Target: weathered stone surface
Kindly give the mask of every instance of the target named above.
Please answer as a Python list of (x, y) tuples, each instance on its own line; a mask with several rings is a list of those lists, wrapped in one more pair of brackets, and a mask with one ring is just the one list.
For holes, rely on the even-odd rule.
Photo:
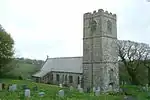
[[(97, 12), (86, 14), (84, 14), (84, 21), (83, 42), (83, 69), (84, 85), (84, 89), (88, 88), (86, 87), (91, 87), (95, 86), (97, 87), (100, 86), (103, 92), (109, 90), (109, 84), (113, 84), (113, 88), (118, 88), (119, 82), (118, 69), (118, 65), (117, 61), (118, 57), (117, 52), (117, 46), (116, 42), (117, 38), (117, 33), (116, 16), (113, 14), (100, 10)], [(95, 21), (95, 23), (92, 27), (92, 24), (90, 24), (91, 20)]]

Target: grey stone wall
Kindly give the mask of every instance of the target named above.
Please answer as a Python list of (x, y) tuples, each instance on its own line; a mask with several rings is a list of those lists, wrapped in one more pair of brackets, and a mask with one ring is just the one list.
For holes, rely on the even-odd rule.
[[(77, 87), (78, 85), (78, 77), (80, 77), (80, 85), (81, 83), (82, 74), (80, 73), (74, 73), (60, 72), (52, 72), (53, 76), (53, 81), (52, 79), (53, 84), (67, 84), (69, 86)], [(69, 76), (73, 76), (73, 82), (71, 83), (69, 83)], [(57, 73), (60, 77), (60, 81), (58, 82), (56, 79), (56, 77)], [(65, 82), (65, 76), (67, 76), (67, 80)]]
[[(105, 12), (101, 9), (97, 11), (99, 12), (94, 11), (93, 13), (86, 13), (84, 14), (83, 33), (83, 68), (84, 86), (85, 91), (87, 87), (100, 86), (104, 91), (108, 90), (108, 86), (112, 79), (112, 77), (110, 81), (110, 70), (112, 70), (113, 75), (113, 80), (115, 84), (113, 87), (117, 88), (117, 87), (119, 84), (118, 69), (118, 65), (117, 61), (118, 57), (117, 52), (117, 44), (115, 43), (117, 39), (117, 33), (116, 16), (115, 14), (109, 13), (106, 10)], [(96, 25), (95, 23), (90, 24), (92, 20), (96, 22)], [(94, 27), (91, 26), (95, 26), (94, 31), (92, 31), (90, 30)]]

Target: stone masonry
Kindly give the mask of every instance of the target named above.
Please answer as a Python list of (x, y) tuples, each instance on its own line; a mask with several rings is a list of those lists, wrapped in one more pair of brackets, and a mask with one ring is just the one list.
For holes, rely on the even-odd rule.
[(113, 86), (113, 89), (118, 89), (119, 82), (119, 78), (118, 74), (119, 72), (118, 65), (117, 44), (115, 43), (117, 40), (117, 27), (116, 20), (117, 22), (116, 14), (109, 13), (108, 11), (104, 11), (103, 9), (99, 9), (97, 12), (95, 11), (92, 13), (86, 13), (84, 14), (83, 33), (83, 74), (84, 86), (84, 90), (88, 89), (86, 88), (91, 88), (94, 86), (98, 87), (99, 85), (103, 91), (107, 91), (110, 84)]

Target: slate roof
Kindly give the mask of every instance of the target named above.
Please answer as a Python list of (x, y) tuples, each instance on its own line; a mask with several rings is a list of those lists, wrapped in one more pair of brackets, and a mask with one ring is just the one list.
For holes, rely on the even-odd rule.
[(83, 70), (82, 65), (82, 57), (61, 57), (59, 58), (48, 58), (43, 66), (40, 71), (33, 75), (35, 77), (42, 77), (47, 74), (47, 73), (51, 71), (60, 72), (65, 72), (78, 73), (82, 73)]

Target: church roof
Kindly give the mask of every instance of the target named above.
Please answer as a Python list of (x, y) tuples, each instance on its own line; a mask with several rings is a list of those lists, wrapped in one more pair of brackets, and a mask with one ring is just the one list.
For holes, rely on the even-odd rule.
[(39, 72), (33, 75), (33, 76), (38, 77), (42, 77), (47, 74), (47, 73), (51, 71), (60, 72), (65, 72), (78, 73), (82, 73), (83, 70), (82, 65), (82, 57), (62, 57), (58, 58), (48, 58), (43, 66)]

